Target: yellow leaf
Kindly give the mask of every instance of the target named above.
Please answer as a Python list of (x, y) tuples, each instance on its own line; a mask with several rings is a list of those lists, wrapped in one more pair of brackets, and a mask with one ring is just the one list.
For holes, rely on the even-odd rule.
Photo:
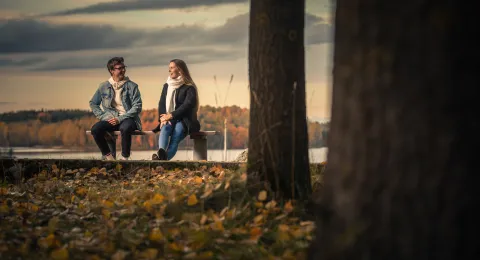
[(197, 198), (195, 194), (193, 194), (189, 196), (188, 199), (187, 204), (190, 206), (196, 205), (198, 202)]
[(169, 245), (170, 249), (174, 250), (175, 251), (182, 251), (182, 246), (174, 242), (170, 244)]
[(116, 168), (115, 168), (117, 172), (120, 172), (122, 169), (123, 168), (121, 164), (117, 163)]
[(49, 220), (48, 225), (48, 229), (49, 233), (54, 233), (55, 230), (59, 220), (58, 217), (53, 217)]
[(7, 205), (6, 204), (2, 204), (1, 206), (0, 204), (0, 213), (8, 213), (9, 211), (9, 209)]
[(85, 188), (81, 187), (82, 188), (78, 188), (76, 191), (76, 193), (80, 196), (85, 196), (87, 194), (87, 190)]
[(111, 201), (107, 200), (103, 200), (103, 205), (108, 208), (112, 208), (114, 205), (115, 204)]
[(7, 195), (8, 191), (6, 188), (0, 188), (0, 195)]
[(111, 214), (109, 210), (105, 209), (102, 209), (102, 215), (103, 215), (105, 219), (110, 219)]
[(69, 254), (67, 249), (65, 248), (62, 248), (55, 250), (51, 252), (51, 258), (55, 260), (65, 260), (69, 259)]
[(203, 259), (201, 260), (206, 259), (204, 260), (209, 259), (213, 258), (213, 252), (209, 251), (205, 251), (207, 252), (203, 252), (199, 254), (196, 258), (197, 259)]
[(284, 211), (288, 213), (292, 212), (293, 210), (293, 206), (291, 201), (289, 200), (285, 205), (284, 207)]
[(152, 209), (152, 203), (148, 200), (149, 201), (145, 201), (143, 204), (143, 208), (144, 206), (146, 210), (150, 212)]
[(98, 256), (98, 255), (94, 255), (90, 257), (89, 260), (100, 260), (103, 259)]
[(227, 181), (225, 184), (224, 190), (227, 190), (230, 186), (230, 181)]
[(280, 241), (286, 241), (290, 239), (290, 236), (288, 232), (289, 230), (289, 226), (284, 224), (280, 224), (278, 227), (278, 231), (277, 235), (278, 235), (277, 239)]
[(265, 201), (267, 197), (267, 192), (264, 190), (262, 191), (258, 194), (258, 200), (261, 201)]
[(44, 242), (45, 241), (47, 246), (49, 247), (53, 247), (55, 244), (56, 239), (55, 238), (54, 234), (50, 234), (45, 238)]
[(221, 221), (217, 221), (212, 224), (212, 228), (213, 230), (222, 231), (223, 233), (224, 229), (223, 225)]
[(263, 218), (263, 215), (257, 215), (254, 219), (254, 223), (258, 223), (262, 222)]
[(202, 184), (203, 183), (203, 179), (201, 177), (197, 176), (195, 176), (194, 181), (196, 184)]
[(257, 227), (253, 227), (250, 231), (250, 239), (253, 240), (257, 240), (262, 234), (262, 233), (261, 229)]
[(300, 229), (297, 229), (292, 232), (290, 233), (294, 236), (292, 237), (299, 238), (300, 238), (304, 236), (304, 232)]
[(155, 242), (159, 242), (163, 241), (164, 237), (160, 229), (158, 228), (154, 228), (151, 232), (149, 236), (149, 238), (150, 240)]
[(275, 207), (277, 204), (275, 200), (273, 200), (269, 201), (267, 204), (266, 202), (265, 208), (270, 210), (271, 209), (275, 208)]
[(284, 224), (280, 224), (278, 227), (279, 230), (282, 231), (288, 231), (289, 230), (289, 226)]
[(39, 209), (39, 207), (34, 204), (29, 203), (28, 206), (29, 204), (29, 209), (34, 212), (37, 212)]
[(163, 195), (157, 193), (157, 195), (156, 193), (152, 199), (151, 198), (151, 203), (154, 204), (159, 204), (163, 202), (165, 198), (164, 197)]
[(158, 250), (154, 248), (150, 248), (146, 249), (146, 250), (142, 252), (142, 256), (147, 259), (156, 259), (156, 258), (158, 254)]

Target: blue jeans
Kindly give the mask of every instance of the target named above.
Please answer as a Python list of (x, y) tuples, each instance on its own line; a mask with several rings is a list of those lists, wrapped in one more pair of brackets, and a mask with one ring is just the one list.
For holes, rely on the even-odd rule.
[(184, 132), (184, 127), (180, 120), (176, 122), (170, 122), (173, 124), (167, 124), (162, 127), (159, 136), (159, 149), (162, 148), (167, 152), (167, 160), (172, 159), (175, 155), (177, 151), (179, 143), (183, 140), (186, 136)]

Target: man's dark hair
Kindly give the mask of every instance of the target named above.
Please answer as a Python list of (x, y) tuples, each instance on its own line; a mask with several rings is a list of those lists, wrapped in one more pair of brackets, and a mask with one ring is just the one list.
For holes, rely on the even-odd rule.
[(124, 58), (122, 57), (114, 57), (110, 59), (107, 63), (107, 70), (108, 70), (111, 75), (112, 73), (110, 71), (114, 69), (115, 65), (119, 64), (123, 64), (124, 62)]

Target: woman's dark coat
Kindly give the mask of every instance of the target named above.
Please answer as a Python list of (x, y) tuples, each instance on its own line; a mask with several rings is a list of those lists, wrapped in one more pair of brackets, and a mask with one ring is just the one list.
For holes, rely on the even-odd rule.
[[(200, 126), (199, 122), (197, 118), (197, 113), (196, 109), (198, 100), (197, 101), (197, 97), (196, 88), (192, 86), (188, 85), (183, 85), (176, 90), (175, 99), (175, 110), (171, 113), (173, 117), (171, 121), (180, 121), (184, 125), (184, 129), (186, 129), (186, 135), (196, 132), (200, 131)], [(158, 115), (166, 114), (166, 98), (168, 86), (169, 84), (165, 83), (161, 94), (158, 106)], [(160, 131), (160, 124), (152, 131), (156, 132)], [(157, 120), (160, 122), (160, 119)]]

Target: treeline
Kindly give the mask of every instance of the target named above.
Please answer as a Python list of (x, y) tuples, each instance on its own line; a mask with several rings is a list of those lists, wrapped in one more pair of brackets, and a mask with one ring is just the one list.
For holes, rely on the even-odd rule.
[[(89, 110), (64, 110), (42, 111), (23, 111), (0, 114), (0, 146), (7, 147), (31, 147), (35, 146), (48, 147), (64, 147), (81, 150), (95, 150), (96, 146), (92, 137), (85, 134), (97, 120)], [(212, 130), (221, 131), (222, 135), (209, 137), (207, 146), (211, 149), (222, 149), (224, 141), (223, 130), (225, 117), (227, 121), (227, 149), (244, 149), (248, 146), (249, 109), (233, 106), (221, 107), (201, 106), (199, 113), (199, 120), (203, 130)], [(309, 122), (308, 127), (310, 147), (322, 147), (326, 145), (326, 139), (328, 131), (328, 124), (321, 124), (317, 122)], [(132, 141), (132, 149), (141, 150), (152, 150), (157, 148), (157, 136), (135, 136)], [(158, 124), (156, 108), (142, 111), (141, 118), (144, 130), (151, 130)], [(186, 137), (186, 141), (182, 142), (181, 148), (193, 146), (193, 141)]]

